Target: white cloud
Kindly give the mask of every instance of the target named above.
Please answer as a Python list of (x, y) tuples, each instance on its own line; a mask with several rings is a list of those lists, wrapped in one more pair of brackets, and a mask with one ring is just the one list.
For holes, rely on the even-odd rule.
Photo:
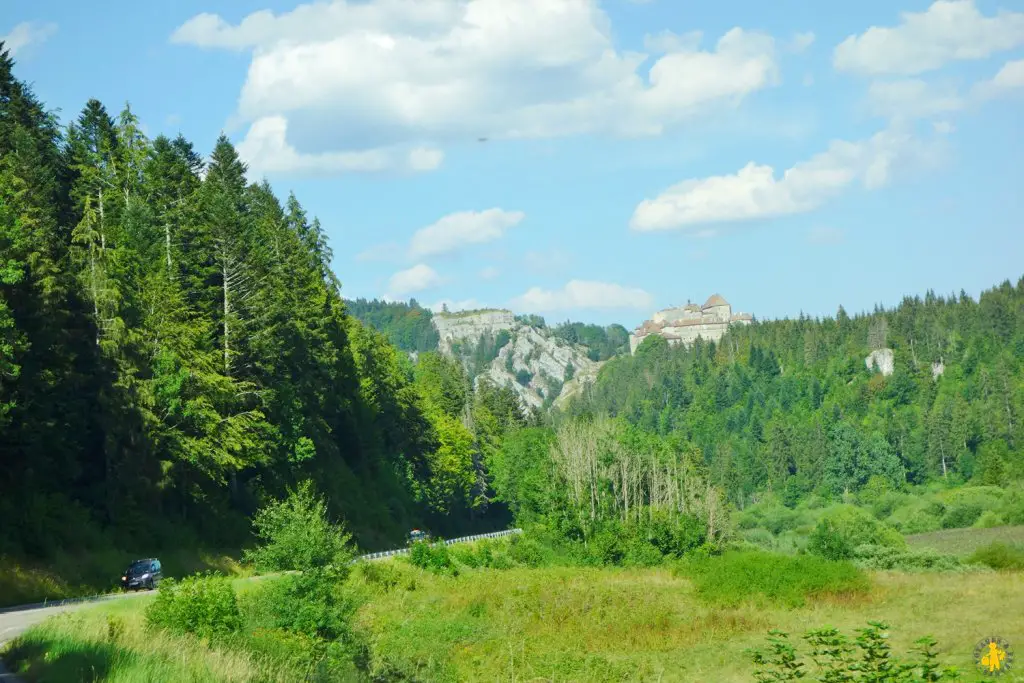
[(735, 174), (683, 181), (669, 188), (655, 198), (642, 201), (636, 208), (631, 221), (631, 228), (638, 231), (651, 231), (691, 228), (712, 223), (756, 219), (811, 211), (858, 180), (867, 190), (886, 185), (894, 172), (907, 166), (934, 161), (936, 154), (932, 145), (918, 140), (908, 134), (889, 129), (861, 142), (833, 141), (826, 151), (788, 169), (777, 179), (772, 167), (751, 162)]
[(1008, 94), (1014, 91), (1024, 91), (1024, 59), (1007, 62), (994, 77), (976, 84), (972, 91), (973, 96), (980, 100), (991, 99)]
[(4, 49), (10, 52), (13, 57), (30, 45), (44, 42), (57, 32), (57, 24), (50, 22), (23, 22), (14, 26), (8, 34), (0, 36), (0, 41), (4, 42)]
[(945, 88), (931, 84), (919, 79), (902, 79), (891, 81), (875, 81), (869, 86), (868, 97), (870, 108), (873, 114), (899, 121), (906, 121), (959, 111), (965, 106), (965, 102), (953, 88)]
[(239, 155), (248, 165), (253, 174), (277, 173), (307, 174), (312, 175), (345, 172), (397, 170), (424, 171), (437, 169), (443, 159), (443, 154), (440, 150), (417, 147), (411, 149), (387, 148), (383, 147), (359, 151), (304, 153), (298, 152), (286, 139), (288, 123), (283, 116), (272, 116), (255, 120), (237, 149)]
[(442, 299), (431, 305), (427, 306), (432, 312), (439, 312), (443, 311), (446, 305), (449, 312), (453, 312), (473, 310), (477, 310), (484, 307), (478, 300), (472, 298), (464, 300), (454, 301), (450, 299)]
[[(685, 40), (657, 58), (614, 48), (609, 19), (594, 0), (372, 0), (368, 2), (329, 1), (301, 5), (289, 13), (255, 12), (234, 26), (216, 15), (200, 14), (187, 21), (171, 35), (172, 42), (203, 47), (252, 51), (252, 59), (239, 100), (237, 119), (254, 125), (249, 137), (264, 143), (266, 164), (288, 169), (310, 167), (319, 171), (376, 168), (383, 163), (375, 156), (339, 156), (337, 150), (389, 148), (487, 137), (492, 138), (538, 138), (602, 132), (629, 135), (656, 135), (701, 113), (736, 105), (745, 97), (778, 82), (774, 40), (769, 35), (733, 28), (706, 49)], [(437, 166), (432, 158), (420, 168)], [(283, 139), (286, 120), (289, 143)]]
[(872, 27), (859, 36), (851, 35), (835, 48), (833, 64), (839, 70), (871, 75), (893, 74), (912, 75), (936, 69), (951, 61), (983, 59), (999, 51), (1010, 50), (1024, 43), (1024, 13), (1001, 10), (996, 15), (987, 17), (980, 13), (972, 0), (937, 0), (925, 12), (904, 12), (899, 27)]
[(494, 266), (487, 266), (479, 271), (479, 277), (484, 280), (491, 280), (495, 279), (500, 276), (500, 270)]
[(618, 284), (593, 281), (571, 280), (563, 288), (556, 290), (547, 290), (537, 287), (532, 288), (511, 302), (512, 308), (522, 311), (535, 312), (560, 311), (574, 309), (650, 309), (653, 305), (653, 297), (647, 292), (638, 288), (624, 287)]
[(937, 121), (933, 123), (933, 127), (936, 133), (943, 135), (949, 135), (955, 131), (955, 125), (949, 121), (941, 120), (943, 121)]
[(390, 278), (388, 284), (388, 297), (400, 297), (429, 289), (441, 284), (442, 280), (436, 271), (424, 264), (418, 264), (410, 268), (394, 273)]
[(814, 226), (808, 233), (807, 239), (810, 243), (820, 245), (833, 245), (841, 243), (844, 239), (844, 234), (841, 229), (830, 226)]
[(410, 240), (409, 257), (414, 260), (452, 252), (473, 244), (482, 244), (500, 239), (506, 231), (519, 223), (526, 217), (522, 211), (508, 211), (498, 208), (492, 208), (482, 211), (464, 211), (450, 214), (443, 217), (434, 223), (417, 231)]

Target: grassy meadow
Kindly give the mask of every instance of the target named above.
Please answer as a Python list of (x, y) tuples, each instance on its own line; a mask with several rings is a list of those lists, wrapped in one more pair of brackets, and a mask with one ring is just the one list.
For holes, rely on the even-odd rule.
[[(935, 636), (941, 661), (971, 672), (973, 644), (986, 635), (997, 634), (1013, 644), (1024, 642), (1024, 573), (981, 569), (951, 573), (860, 572), (847, 563), (826, 563), (810, 557), (811, 564), (758, 571), (743, 552), (696, 563), (676, 562), (652, 568), (520, 567), (505, 569), (461, 567), (456, 575), (432, 572), (399, 560), (360, 566), (347, 580), (345, 589), (359, 601), (352, 626), (366, 649), (362, 672), (341, 673), (324, 680), (451, 681), (753, 681), (748, 649), (762, 646), (768, 629), (778, 628), (795, 636), (829, 624), (851, 634), (872, 619), (889, 623), (894, 650), (903, 654), (919, 636)], [(194, 637), (152, 633), (145, 625), (144, 611), (152, 596), (85, 609), (50, 620), (17, 640), (4, 658), (26, 681), (303, 681), (308, 672), (272, 646), (261, 651), (249, 642), (210, 642)], [(266, 581), (233, 581), (242, 605)], [(1024, 682), (1024, 674), (1016, 671), (1000, 680)], [(720, 590), (714, 589), (716, 575), (722, 578)]]

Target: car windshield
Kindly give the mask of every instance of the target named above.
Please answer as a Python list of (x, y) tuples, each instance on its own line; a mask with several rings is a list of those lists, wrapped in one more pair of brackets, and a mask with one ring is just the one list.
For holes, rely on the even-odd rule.
[(132, 563), (127, 572), (130, 575), (137, 575), (149, 572), (151, 563), (148, 561), (137, 561)]

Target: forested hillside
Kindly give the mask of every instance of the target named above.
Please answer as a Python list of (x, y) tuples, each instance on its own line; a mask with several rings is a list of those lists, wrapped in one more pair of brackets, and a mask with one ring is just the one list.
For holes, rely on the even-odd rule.
[[(970, 480), (997, 485), (1024, 478), (1024, 282), (1022, 278), (1015, 286), (1008, 282), (983, 293), (977, 302), (966, 295), (908, 297), (896, 308), (850, 317), (840, 308), (836, 318), (769, 321), (730, 330), (719, 344), (699, 343), (692, 348), (670, 347), (662, 337), (650, 336), (633, 355), (608, 362), (588, 395), (574, 404), (570, 413), (619, 416), (645, 433), (696, 445), (713, 481), (740, 507), (759, 491), (773, 491), (791, 503), (813, 491), (830, 497), (859, 490), (876, 476), (892, 487), (941, 479), (950, 482)], [(866, 367), (868, 353), (891, 348), (894, 365), (891, 376)]]
[(357, 319), (381, 332), (394, 345), (405, 352), (420, 352), (436, 350), (438, 346), (438, 334), (431, 321), (431, 311), (421, 307), (415, 299), (411, 299), (409, 303), (359, 298), (345, 301), (349, 313)]
[(412, 524), (427, 522), (440, 532), (458, 531), (487, 510), (481, 454), (520, 419), (501, 391), (468, 394), (465, 378), (436, 357), (414, 368), (381, 334), (356, 322), (346, 310), (323, 230), (292, 195), (282, 204), (267, 183), (249, 184), (244, 166), (227, 137), (219, 137), (208, 159), (183, 137), (147, 139), (130, 107), (114, 115), (94, 99), (65, 128), (16, 76), (13, 62), (0, 43), (0, 449), (0, 552), (44, 557), (52, 550), (115, 544), (121, 548), (162, 547), (189, 542), (229, 546), (246, 540), (251, 511), (304, 479), (312, 479), (365, 546), (393, 545)]

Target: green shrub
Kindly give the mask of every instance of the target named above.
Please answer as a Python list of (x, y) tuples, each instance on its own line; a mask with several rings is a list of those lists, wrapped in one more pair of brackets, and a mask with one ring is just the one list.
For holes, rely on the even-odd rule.
[(1005, 522), (1001, 515), (991, 510), (987, 510), (974, 522), (973, 527), (978, 528), (992, 528), (1004, 526)]
[(189, 633), (204, 637), (222, 636), (237, 631), (241, 626), (241, 619), (235, 593), (228, 579), (211, 574), (188, 577), (179, 582), (167, 578), (162, 581), (156, 598), (146, 611), (147, 624), (179, 633)]
[(279, 629), (327, 641), (346, 640), (350, 635), (349, 622), (354, 609), (354, 603), (344, 595), (338, 578), (333, 572), (311, 570), (298, 574), (287, 575), (269, 580), (247, 597), (245, 601), (250, 622), (262, 628)]
[(861, 545), (854, 549), (852, 559), (855, 565), (864, 569), (881, 570), (896, 570), (911, 571), (928, 570), (943, 571), (956, 570), (962, 567), (959, 559), (954, 556), (944, 555), (932, 549), (913, 550), (873, 545)]
[(663, 555), (660, 551), (645, 540), (641, 538), (634, 537), (627, 543), (625, 554), (623, 560), (623, 565), (629, 567), (652, 567), (661, 564), (664, 559)]
[(409, 560), (414, 566), (439, 574), (447, 574), (458, 575), (458, 569), (452, 561), (448, 546), (443, 543), (431, 544), (427, 542), (421, 541), (413, 544), (410, 549)]
[(767, 550), (774, 550), (776, 546), (776, 538), (769, 530), (758, 527), (744, 530), (740, 534), (741, 539), (752, 545)]
[(997, 570), (1024, 570), (1024, 547), (1014, 544), (1009, 544), (998, 542), (994, 542), (978, 549), (968, 558), (967, 563), (981, 564)]
[(858, 635), (853, 643), (835, 628), (825, 628), (807, 632), (803, 637), (811, 649), (811, 668), (788, 640), (788, 634), (777, 630), (769, 631), (767, 650), (755, 650), (749, 653), (755, 666), (754, 680), (761, 682), (801, 680), (813, 673), (808, 680), (829, 681), (858, 681), (878, 683), (922, 683), (959, 679), (959, 674), (954, 668), (941, 668), (937, 662), (936, 641), (929, 637), (919, 638), (914, 649), (917, 660), (903, 661), (892, 653), (887, 624), (879, 622), (870, 622), (868, 627), (857, 630)]
[(600, 530), (592, 536), (588, 543), (588, 553), (593, 564), (609, 566), (614, 565), (621, 565), (626, 553), (626, 544), (620, 529), (612, 527), (607, 527)]
[(1006, 524), (1011, 525), (1020, 525), (1024, 524), (1024, 490), (1017, 488), (1008, 492), (1003, 501), (1000, 512)]
[(546, 565), (551, 562), (551, 551), (534, 538), (528, 537), (514, 536), (510, 546), (510, 553), (511, 559), (520, 564), (534, 568)]
[(357, 564), (357, 571), (367, 585), (378, 588), (385, 592), (398, 588), (405, 590), (416, 590), (416, 584), (415, 577), (410, 575), (407, 566), (393, 561), (364, 561)]
[(821, 518), (808, 539), (807, 551), (825, 558), (835, 560), (852, 558), (854, 549), (861, 545), (876, 545), (890, 547), (903, 548), (907, 545), (898, 531), (877, 520), (868, 511), (849, 505), (840, 505), (826, 511)]
[(946, 529), (971, 527), (982, 515), (983, 510), (981, 505), (976, 503), (960, 503), (948, 508), (942, 519), (942, 527)]
[(342, 571), (353, 554), (349, 545), (350, 537), (340, 525), (333, 524), (328, 520), (325, 500), (316, 496), (309, 481), (304, 482), (284, 500), (273, 502), (259, 510), (253, 520), (254, 529), (261, 542), (258, 547), (245, 553), (246, 559), (262, 570), (270, 571), (318, 569), (332, 564)]
[(810, 597), (865, 592), (869, 587), (869, 581), (862, 571), (849, 562), (829, 560), (809, 555), (792, 556), (756, 551), (732, 551), (719, 556), (693, 556), (677, 564), (676, 572), (693, 580), (697, 595), (708, 602), (730, 606), (735, 606), (753, 598), (759, 598), (793, 607), (800, 606)]

